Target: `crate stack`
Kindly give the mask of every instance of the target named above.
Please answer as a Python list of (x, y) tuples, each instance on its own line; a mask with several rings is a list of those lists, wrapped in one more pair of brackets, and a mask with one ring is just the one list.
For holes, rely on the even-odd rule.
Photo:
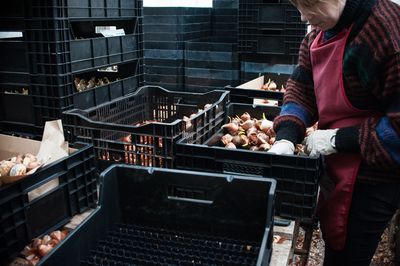
[[(300, 44), (307, 31), (306, 24), (301, 21), (299, 11), (287, 0), (272, 0), (268, 1), (258, 0), (240, 0), (239, 11), (239, 22), (238, 49), (241, 55), (241, 82), (250, 81), (248, 76), (257, 73), (256, 68), (266, 68), (266, 71), (257, 72), (259, 76), (265, 72), (290, 74), (291, 67), (296, 64)], [(273, 69), (279, 64), (278, 69)]]
[(211, 37), (185, 42), (185, 90), (193, 92), (203, 92), (222, 88), (227, 85), (237, 86), (239, 76), (239, 64), (237, 50), (237, 44), (235, 40), (231, 38), (226, 38), (213, 36)]
[(239, 79), (239, 60), (237, 50), (237, 33), (238, 25), (237, 21), (238, 5), (238, 0), (214, 0), (211, 18), (211, 35), (208, 37), (189, 41), (185, 43), (185, 91), (207, 91), (222, 88), (227, 85), (236, 86)]
[(210, 35), (211, 25), (211, 8), (169, 7), (146, 7), (144, 10), (144, 26), (145, 70), (145, 82), (149, 85), (158, 85), (170, 90), (180, 91), (184, 90), (185, 75), (184, 62), (184, 43), (189, 40), (203, 38)]
[[(0, 31), (2, 31), (0, 42), (0, 130), (11, 128), (18, 128), (27, 132), (35, 132), (34, 121), (33, 105), (31, 97), (21, 93), (28, 91), (30, 86), (29, 67), (27, 41), (25, 31), (25, 4), (24, 0), (16, 0), (8, 3), (0, 9)], [(17, 126), (13, 123), (18, 120)]]
[(238, 14), (239, 0), (213, 0), (212, 19), (212, 35), (225, 38), (233, 38), (237, 43), (238, 31)]
[[(3, 101), (8, 103), (9, 108), (2, 110), (2, 129), (8, 132), (17, 132), (21, 129), (21, 125), (29, 125), (41, 131), (46, 120), (60, 119), (63, 112), (74, 107), (87, 108), (125, 95), (136, 90), (141, 84), (143, 71), (142, 66), (143, 51), (142, 44), (142, 1), (116, 0), (98, 1), (58, 0), (41, 0), (37, 1), (20, 1), (24, 4), (23, 23), (23, 34), (22, 43), (19, 49), (25, 49), (26, 70), (28, 74), (27, 87), (29, 87), (24, 106), (19, 107), (22, 99), (21, 95), (2, 94)], [(111, 29), (123, 29), (123, 34), (117, 34)], [(10, 51), (10, 56), (18, 51)], [(34, 114), (29, 116), (29, 120), (26, 114)]]

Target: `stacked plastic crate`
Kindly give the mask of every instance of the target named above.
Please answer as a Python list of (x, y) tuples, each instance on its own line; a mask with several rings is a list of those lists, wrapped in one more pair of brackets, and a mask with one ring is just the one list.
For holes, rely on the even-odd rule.
[(293, 65), (297, 63), (297, 58), (300, 44), (307, 31), (306, 24), (301, 21), (299, 11), (287, 0), (240, 0), (239, 11), (239, 32), (238, 49), (241, 55), (241, 82), (246, 82), (260, 74), (271, 73), (277, 73), (290, 74), (293, 70)]
[[(23, 45), (26, 52), (26, 57), (29, 89), (28, 94), (29, 104), (24, 105), (24, 111), (14, 117), (10, 117), (9, 113), (15, 114), (17, 110), (15, 106), (20, 106), (20, 100), (13, 98), (12, 102), (8, 100), (9, 95), (3, 94), (12, 109), (8, 109), (3, 116), (3, 122), (7, 120), (7, 130), (13, 132), (19, 130), (21, 124), (28, 124), (41, 129), (45, 121), (60, 118), (63, 111), (76, 107), (88, 108), (135, 91), (141, 83), (143, 50), (142, 45), (142, 1), (132, 1), (126, 0), (120, 1), (110, 0), (104, 1), (52, 0), (40, 0), (38, 1), (24, 1)], [(26, 120), (26, 113), (35, 115), (29, 117), (30, 121)]]
[(170, 90), (184, 90), (185, 73), (184, 64), (184, 42), (189, 40), (203, 38), (210, 35), (211, 23), (210, 16), (211, 12), (211, 8), (171, 7), (144, 7), (144, 32), (145, 64), (145, 84), (158, 85)]
[(0, 9), (0, 65), (0, 129), (5, 130), (12, 128), (17, 128), (25, 132), (38, 133), (34, 126), (35, 120), (33, 110), (33, 102), (31, 96), (25, 94), (29, 92), (30, 82), (29, 71), (28, 50), (25, 31), (25, 8), (23, 0), (10, 1)]
[(237, 86), (239, 78), (239, 60), (237, 50), (237, 24), (238, 0), (214, 0), (211, 19), (212, 21), (210, 37), (189, 41), (185, 43), (185, 89), (188, 91), (207, 91), (222, 88), (227, 85)]

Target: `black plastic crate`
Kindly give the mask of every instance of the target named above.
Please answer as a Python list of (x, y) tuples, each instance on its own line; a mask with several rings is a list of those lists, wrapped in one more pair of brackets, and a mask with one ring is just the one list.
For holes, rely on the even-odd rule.
[[(261, 76), (260, 73), (251, 73), (241, 72), (241, 78), (246, 81), (235, 87), (236, 88), (228, 86), (224, 89), (229, 89), (231, 93), (231, 102), (240, 103), (252, 104), (265, 105), (277, 105), (281, 106), (283, 102), (284, 91), (280, 91), (282, 87), (286, 89), (286, 83), (290, 76), (289, 74), (273, 73), (264, 73)], [(269, 81), (274, 81), (277, 87), (276, 91), (269, 90), (265, 91), (261, 88)]]
[(202, 22), (204, 23), (200, 23), (178, 24), (148, 24), (144, 23), (143, 27), (143, 31), (146, 33), (184, 33), (202, 31), (208, 31), (210, 28), (210, 22)]
[[(0, 261), (4, 262), (10, 257), (21, 251), (32, 239), (55, 230), (69, 221), (75, 214), (83, 212), (90, 208), (94, 208), (97, 203), (97, 179), (95, 169), (95, 159), (92, 145), (75, 143), (74, 148), (78, 149), (66, 157), (58, 160), (30, 175), (14, 183), (0, 187), (0, 210), (1, 216), (0, 223), (0, 239), (2, 244), (0, 247)], [(59, 185), (37, 198), (30, 200), (30, 193), (35, 189), (58, 178)]]
[(142, 15), (143, 1), (137, 0), (134, 1), (130, 0), (107, 0), (103, 1), (93, 0), (70, 0), (66, 1), (62, 0), (39, 0), (37, 1), (32, 1), (29, 6), (30, 15), (36, 17), (49, 18), (47, 17), (56, 18), (61, 18), (65, 17), (73, 19), (78, 19), (89, 18), (94, 19), (117, 18), (140, 16)]
[(25, 42), (23, 38), (8, 38), (4, 39), (0, 39), (0, 56), (2, 60), (0, 62), (0, 72), (4, 71), (15, 72), (19, 72), (28, 73), (29, 69), (28, 68), (27, 51), (27, 47)]
[(111, 82), (107, 84), (78, 92), (74, 84), (73, 104), (74, 108), (83, 109), (89, 108), (101, 104), (136, 91), (139, 87), (143, 85), (143, 77), (142, 60), (135, 60), (137, 61), (132, 61), (126, 64), (117, 65), (118, 69), (117, 72), (105, 72), (95, 71), (78, 74), (75, 75), (75, 78), (85, 78), (88, 82), (92, 77), (99, 78), (104, 78), (105, 77)]
[(239, 5), (239, 0), (213, 0), (213, 9), (238, 9)]
[[(270, 73), (265, 72), (261, 73), (257, 76), (254, 78), (258, 78), (263, 77), (262, 80), (264, 84), (268, 82), (268, 80), (274, 81), (277, 85), (277, 89), (281, 89), (282, 87), (282, 86), (286, 88), (287, 82), (290, 77), (290, 74), (284, 73)], [(254, 73), (248, 73), (248, 72), (245, 74), (256, 74)], [(242, 84), (237, 87), (239, 87), (244, 84)], [(250, 75), (247, 76), (250, 77)], [(249, 80), (247, 81), (252, 81), (250, 80)]]
[(211, 86), (197, 85), (193, 85), (185, 83), (184, 86), (184, 91), (187, 92), (191, 92), (202, 93), (211, 91), (219, 89), (221, 89), (221, 86)]
[(33, 104), (33, 98), (31, 95), (27, 95), (16, 93), (10, 93), (0, 92), (0, 120), (34, 125), (36, 124), (35, 120)]
[(237, 53), (237, 42), (235, 38), (227, 38), (209, 37), (207, 38), (191, 40), (185, 43), (185, 59), (189, 60), (212, 61), (229, 62), (233, 62), (238, 61)]
[(210, 79), (210, 81), (215, 80), (238, 80), (239, 78), (239, 71), (237, 70), (212, 69), (202, 68), (189, 68), (185, 67), (185, 73), (186, 77), (192, 78), (207, 79), (205, 80)]
[[(118, 72), (102, 72), (97, 70), (81, 73), (74, 74), (70, 73), (63, 75), (31, 75), (32, 86), (29, 89), (30, 96), (33, 103), (29, 106), (27, 105), (23, 108), (34, 108), (35, 122), (39, 125), (43, 125), (46, 120), (60, 119), (63, 111), (74, 108), (88, 108), (123, 96), (133, 92), (142, 85), (144, 81), (142, 65), (142, 60), (134, 60), (124, 64), (118, 65)], [(99, 86), (79, 92), (77, 90), (74, 80), (76, 78), (84, 79), (88, 82), (92, 77), (101, 78), (107, 77), (110, 82), (105, 85)], [(13, 106), (12, 111), (18, 104), (18, 96), (13, 96), (12, 101), (7, 104)], [(27, 116), (23, 112), (15, 114), (18, 116)], [(5, 98), (9, 99), (10, 95), (4, 95)], [(18, 122), (23, 120), (14, 120)]]
[(265, 99), (270, 100), (277, 101), (279, 106), (283, 105), (282, 104), (283, 98), (283, 94), (282, 92), (274, 91), (267, 91), (254, 89), (250, 89), (240, 88), (240, 84), (238, 87), (229, 86), (225, 86), (224, 89), (230, 91), (230, 102), (233, 103), (249, 104), (253, 105), (258, 103), (254, 100), (257, 99)]
[[(195, 24), (206, 24), (210, 22), (210, 14), (196, 15), (144, 15), (143, 20), (144, 25), (174, 25)], [(180, 33), (184, 33), (186, 32), (182, 32)]]
[(144, 37), (144, 42), (148, 42), (148, 41), (152, 42), (157, 41), (178, 42), (186, 41), (201, 38), (207, 37), (210, 33), (210, 31), (208, 30), (203, 30), (201, 31), (196, 31), (184, 33), (177, 33), (159, 32), (155, 33), (151, 32), (145, 32)]
[[(170, 60), (171, 62), (174, 60), (183, 60), (184, 56), (184, 51), (182, 50), (176, 50), (158, 49), (147, 49), (144, 51), (144, 55), (145, 63), (150, 59), (151, 60), (160, 60), (161, 63), (165, 60)], [(164, 66), (160, 64), (159, 66)]]
[(306, 24), (301, 21), (300, 14), (296, 8), (292, 4), (287, 1), (267, 1), (269, 2), (254, 0), (256, 1), (242, 1), (240, 4), (238, 21), (239, 29), (238, 37), (239, 41), (238, 48), (240, 52), (245, 53), (277, 54), (291, 56), (297, 56), (300, 44), (307, 31)]
[[(153, 82), (146, 82), (146, 85), (151, 85), (158, 86), (170, 91), (185, 91), (185, 84), (183, 83), (171, 83)], [(192, 91), (195, 92), (206, 92), (204, 91)], [(215, 89), (216, 88), (212, 89), (215, 90)]]
[[(184, 138), (176, 143), (175, 156), (176, 168), (180, 169), (204, 171), (222, 173), (230, 173), (248, 175), (248, 174), (274, 178), (277, 182), (275, 209), (276, 214), (288, 218), (299, 218), (305, 220), (310, 220), (314, 218), (316, 209), (318, 190), (318, 182), (322, 172), (322, 161), (320, 157), (313, 157), (293, 155), (277, 155), (265, 152), (236, 149), (227, 149), (221, 146), (220, 139), (224, 133), (222, 129), (207, 141), (197, 144), (191, 144)], [(272, 120), (280, 111), (280, 107), (257, 106), (242, 104), (230, 104), (227, 108), (225, 123), (228, 121), (228, 116), (233, 117), (247, 112), (253, 117), (261, 118), (264, 113), (268, 119)]]
[(184, 43), (183, 41), (179, 42), (157, 41), (146, 41), (143, 45), (145, 50), (149, 49), (151, 50), (155, 49), (156, 50), (183, 50), (184, 48)]
[(185, 77), (185, 85), (205, 86), (206, 87), (215, 87), (219, 89), (221, 89), (226, 86), (232, 84), (236, 84), (237, 82), (237, 80), (231, 79), (214, 79), (208, 78), (210, 79), (205, 78), (201, 78)]
[(221, 61), (201, 61), (189, 60), (185, 60), (185, 66), (188, 68), (208, 69), (232, 70), (230, 71), (236, 70), (236, 72), (239, 68), (239, 62), (237, 61), (225, 61), (227, 62)]
[[(277, 81), (277, 85), (284, 85), (286, 88), (286, 82), (291, 74), (292, 74), (294, 70), (296, 65), (295, 63), (287, 64), (270, 61), (268, 61), (272, 63), (266, 63), (262, 59), (265, 58), (261, 55), (256, 55), (258, 56), (248, 58), (242, 57), (240, 69), (241, 70), (240, 77), (241, 83), (245, 83), (261, 76), (265, 75), (266, 78), (271, 77), (272, 80)], [(256, 61), (257, 57), (260, 58), (262, 62)]]
[(183, 75), (172, 75), (152, 74), (147, 74), (146, 72), (145, 77), (145, 82), (147, 85), (159, 83), (173, 84), (177, 84), (184, 83), (185, 81), (185, 76)]
[[(229, 91), (215, 91), (204, 94), (196, 93), (172, 92), (156, 86), (145, 86), (140, 88), (133, 94), (85, 110), (75, 109), (65, 112), (63, 121), (66, 130), (70, 135), (72, 142), (79, 141), (93, 143), (99, 163), (100, 169), (117, 162), (146, 166), (172, 168), (174, 160), (173, 153), (173, 143), (184, 136), (190, 138), (192, 142), (197, 143), (201, 142), (213, 135), (222, 124), (224, 119), (225, 105), (229, 100)], [(184, 116), (188, 117), (192, 114), (197, 114), (187, 123), (182, 120)], [(205, 104), (212, 104), (208, 109), (199, 112), (199, 109), (204, 109)]]
[(24, 87), (29, 86), (30, 82), (29, 72), (26, 72), (0, 71), (0, 84), (4, 86), (5, 85)]
[(37, 126), (33, 124), (20, 123), (16, 122), (6, 121), (0, 121), (0, 133), (3, 134), (21, 137), (23, 137), (36, 140), (40, 140), (42, 137), (43, 131), (43, 127)]
[(242, 53), (272, 54), (292, 56), (297, 58), (301, 42), (305, 36), (306, 30), (304, 31), (304, 35), (294, 36), (281, 34), (281, 31), (273, 32), (270, 34), (266, 34), (260, 30), (258, 34), (252, 35), (241, 35), (239, 32), (238, 50)]
[(155, 16), (171, 16), (169, 17), (177, 16), (181, 16), (185, 15), (190, 16), (199, 16), (206, 15), (210, 14), (211, 10), (210, 8), (203, 8), (183, 7), (145, 7), (143, 10), (144, 17)]
[(189, 86), (193, 85), (205, 87), (215, 87), (220, 88), (230, 84), (233, 85), (239, 80), (239, 65), (235, 39), (231, 38), (208, 37), (210, 38), (199, 39), (186, 42), (185, 47), (185, 84)]
[[(33, 84), (32, 87), (3, 85), (0, 94), (0, 121), (7, 124), (5, 127), (16, 127), (18, 131), (19, 124), (24, 128), (23, 132), (27, 133), (31, 133), (30, 127), (43, 126), (46, 120), (60, 119), (61, 111), (73, 107), (71, 96), (63, 97), (54, 97), (33, 95), (33, 88), (37, 88)], [(20, 93), (26, 88), (28, 91), (28, 95)], [(28, 132), (24, 130), (28, 128)]]
[(7, 38), (5, 39), (0, 39), (0, 56), (1, 60), (0, 65), (0, 83), (3, 87), (3, 85), (12, 85), (29, 86), (29, 63), (28, 59), (27, 46), (23, 38)]
[(147, 64), (144, 68), (144, 72), (147, 76), (147, 74), (154, 75), (168, 75), (183, 76), (184, 74), (184, 68), (180, 67), (176, 67), (160, 66), (147, 66)]
[(180, 59), (182, 58), (174, 59), (166, 59), (150, 58), (146, 58), (148, 57), (144, 58), (145, 66), (152, 67), (165, 67), (178, 68), (182, 68), (184, 65), (184, 60)]
[(2, 6), (1, 10), (0, 11), (0, 31), (20, 31), (24, 30), (25, 26), (25, 12), (24, 14), (25, 6), (25, 0), (16, 0), (14, 1), (8, 2)]
[(98, 1), (88, 0), (83, 1), (79, 0), (68, 0), (68, 14), (70, 18), (102, 18), (125, 17), (140, 16), (142, 15), (143, 1), (137, 0), (134, 1), (130, 0), (124, 0), (120, 1), (116, 0)]
[[(132, 60), (136, 60), (142, 57), (142, 32), (140, 28), (140, 17), (128, 20), (109, 21), (87, 21), (71, 22), (67, 20), (64, 25), (60, 25), (61, 29), (57, 28), (49, 30), (48, 25), (42, 26), (38, 29), (34, 28), (28, 32), (29, 48), (29, 58), (31, 63), (30, 70), (31, 74), (59, 74), (74, 73), (126, 62)], [(95, 33), (95, 28), (99, 26), (113, 26), (124, 29), (126, 35), (120, 36), (108, 37), (104, 37), (100, 34)]]
[(290, 3), (250, 3), (248, 4), (241, 4), (239, 11), (239, 23), (244, 22), (269, 23), (295, 23), (306, 24), (301, 21), (301, 17), (300, 13), (295, 6)]
[(70, 45), (71, 49), (71, 71), (74, 72), (88, 70), (97, 67), (102, 67), (138, 59), (142, 56), (140, 53), (141, 49), (139, 45), (139, 35), (131, 34), (130, 35), (84, 40), (71, 41)]
[(109, 168), (101, 174), (100, 206), (90, 216), (42, 261), (40, 265), (154, 265), (190, 265), (194, 264), (215, 265), (268, 265), (271, 257), (273, 228), (273, 215), (275, 180), (264, 178), (202, 173), (198, 172), (148, 168), (118, 165)]

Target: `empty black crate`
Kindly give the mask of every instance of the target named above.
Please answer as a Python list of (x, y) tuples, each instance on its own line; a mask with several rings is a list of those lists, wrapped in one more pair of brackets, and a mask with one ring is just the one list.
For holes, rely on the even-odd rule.
[[(273, 178), (277, 180), (276, 199), (275, 211), (277, 215), (289, 218), (300, 218), (304, 220), (309, 220), (314, 218), (316, 207), (318, 188), (318, 181), (322, 172), (322, 163), (321, 158), (295, 155), (277, 155), (265, 152), (237, 149), (233, 150), (222, 147), (220, 139), (225, 132), (221, 129), (215, 136), (200, 144), (188, 144), (187, 140), (183, 139), (176, 144), (175, 155), (176, 168), (180, 169), (195, 170), (213, 172), (257, 175), (267, 177)], [(233, 117), (248, 112), (252, 117), (261, 118), (265, 114), (268, 119), (272, 120), (280, 111), (280, 107), (256, 106), (241, 104), (231, 104), (227, 106), (226, 121), (228, 121), (228, 116)]]
[[(185, 135), (196, 143), (204, 141), (215, 133), (222, 124), (225, 112), (225, 105), (229, 100), (229, 91), (214, 91), (202, 94), (196, 93), (172, 92), (156, 86), (145, 86), (140, 88), (134, 93), (92, 108), (84, 109), (74, 109), (64, 113), (64, 125), (72, 140), (93, 143), (101, 169), (113, 163), (120, 162), (129, 164), (173, 168), (173, 143)], [(182, 120), (185, 116), (189, 117), (194, 114), (187, 122)], [(205, 104), (210, 104), (208, 108), (204, 110)]]
[(197, 172), (127, 166), (118, 165), (108, 168), (101, 176), (100, 206), (89, 218), (67, 237), (66, 241), (56, 248), (40, 265), (194, 265), (268, 265), (271, 254), (272, 240), (273, 205), (275, 185), (275, 180), (263, 178), (201, 173)]
[[(2, 244), (0, 247), (0, 261), (6, 261), (9, 257), (22, 250), (24, 246), (30, 243), (31, 239), (53, 231), (68, 222), (70, 218), (76, 214), (95, 207), (97, 203), (97, 179), (95, 169), (93, 146), (88, 144), (83, 144), (76, 143), (74, 147), (76, 150), (67, 157), (58, 160), (30, 175), (14, 183), (0, 187), (0, 240)], [(37, 198), (30, 200), (30, 195), (33, 190), (58, 178), (59, 185)]]

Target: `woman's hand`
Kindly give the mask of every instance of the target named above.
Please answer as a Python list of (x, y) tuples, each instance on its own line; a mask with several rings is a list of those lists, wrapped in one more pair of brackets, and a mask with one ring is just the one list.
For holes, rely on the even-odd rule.
[(285, 155), (293, 155), (294, 153), (294, 144), (290, 141), (284, 139), (276, 141), (268, 152), (271, 153), (279, 154), (280, 155), (284, 154)]
[(335, 144), (335, 139), (336, 133), (338, 129), (329, 129), (325, 130), (317, 130), (313, 132), (307, 137), (304, 139), (303, 143), (305, 146), (305, 152), (310, 156), (327, 155), (332, 154), (337, 152)]

